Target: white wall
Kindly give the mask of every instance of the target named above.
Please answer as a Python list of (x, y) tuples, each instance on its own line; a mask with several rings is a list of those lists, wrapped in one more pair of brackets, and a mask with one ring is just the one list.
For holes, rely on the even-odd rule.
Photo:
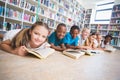
[(120, 0), (115, 0), (115, 4), (120, 4)]
[[(96, 2), (102, 1), (104, 0), (78, 0), (79, 3), (86, 9), (91, 9), (95, 8)], [(115, 0), (115, 4), (120, 4), (120, 0)]]

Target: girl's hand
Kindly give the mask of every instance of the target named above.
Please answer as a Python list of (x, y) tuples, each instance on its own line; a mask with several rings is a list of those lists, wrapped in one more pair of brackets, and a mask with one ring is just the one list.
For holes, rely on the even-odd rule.
[(14, 50), (15, 53), (21, 56), (23, 56), (27, 55), (27, 51), (24, 49), (27, 47), (23, 46), (21, 46), (17, 48)]

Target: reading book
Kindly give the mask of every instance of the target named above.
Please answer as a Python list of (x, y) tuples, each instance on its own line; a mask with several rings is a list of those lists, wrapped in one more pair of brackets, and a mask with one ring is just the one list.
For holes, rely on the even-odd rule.
[(50, 55), (55, 52), (55, 50), (51, 48), (46, 48), (42, 49), (44, 48), (40, 49), (34, 49), (36, 50), (32, 49), (25, 48), (27, 52), (32, 54), (41, 59), (45, 59), (46, 58)]
[(114, 46), (108, 45), (107, 45), (104, 50), (108, 52), (113, 52), (117, 49), (113, 47)]
[(63, 54), (64, 54), (74, 59), (78, 59), (80, 56), (85, 55), (89, 55), (90, 56), (96, 54), (102, 53), (104, 51), (98, 50), (85, 50), (73, 49), (68, 49), (64, 51), (63, 50)]
[(63, 50), (63, 54), (70, 57), (74, 59), (77, 59), (81, 56), (85, 54), (86, 53), (79, 50), (72, 49), (68, 49), (64, 51)]
[(102, 53), (104, 51), (100, 50), (83, 50), (81, 51), (85, 52), (86, 55), (91, 55), (89, 56), (96, 54)]

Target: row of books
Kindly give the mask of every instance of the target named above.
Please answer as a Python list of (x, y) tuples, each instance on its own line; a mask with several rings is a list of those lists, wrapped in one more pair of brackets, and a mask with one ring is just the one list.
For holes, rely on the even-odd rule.
[(91, 25), (91, 29), (96, 29), (97, 31), (97, 26), (95, 25)]
[(26, 0), (8, 0), (8, 3), (10, 3), (18, 6), (22, 8), (24, 7), (25, 1)]
[(120, 12), (118, 13), (112, 13), (112, 17), (115, 18), (113, 17), (117, 18), (115, 17), (120, 17)]
[(109, 34), (113, 35), (111, 36), (116, 36), (116, 37), (120, 36), (120, 32), (118, 31), (109, 31)]
[(0, 30), (8, 30), (6, 31), (16, 29), (21, 29), (22, 25), (17, 23), (5, 22), (0, 22)]
[(87, 18), (84, 22), (84, 24), (89, 24), (90, 20), (88, 19)]
[(120, 26), (109, 26), (109, 29), (112, 30), (120, 30)]
[(5, 22), (0, 22), (0, 30), (4, 30), (7, 31), (15, 29), (28, 28), (32, 27), (28, 25), (26, 25), (24, 23), (23, 27), (21, 23), (17, 23)]
[(4, 16), (4, 13), (5, 7), (1, 6), (0, 7), (0, 16)]
[(5, 2), (7, 0), (0, 0)]
[(37, 8), (36, 6), (31, 4), (28, 2), (26, 2), (25, 7), (25, 9), (30, 10), (28, 11), (36, 12)]
[(116, 5), (113, 7), (113, 11), (117, 11), (120, 10), (120, 5)]
[(108, 29), (108, 25), (101, 25), (103, 26), (99, 26), (98, 29)]
[(116, 38), (114, 38), (112, 39), (110, 44), (116, 46), (118, 45), (118, 39)]
[(106, 31), (99, 31), (101, 35), (105, 36), (105, 35), (109, 33)]
[(109, 22), (112, 23), (120, 24), (120, 20), (119, 19), (117, 20), (113, 20), (113, 19)]
[(24, 14), (24, 20), (30, 22), (34, 23), (36, 20), (36, 15), (34, 15)]
[(10, 8), (6, 8), (6, 17), (10, 17), (16, 19), (22, 20), (22, 12), (15, 10), (14, 10)]

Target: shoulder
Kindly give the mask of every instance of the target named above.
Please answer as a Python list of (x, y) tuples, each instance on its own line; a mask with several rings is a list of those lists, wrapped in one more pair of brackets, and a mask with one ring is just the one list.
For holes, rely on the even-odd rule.
[(56, 32), (52, 32), (49, 37), (55, 37), (56, 36)]
[(67, 32), (66, 35), (66, 37), (70, 37), (71, 36), (70, 32)]

